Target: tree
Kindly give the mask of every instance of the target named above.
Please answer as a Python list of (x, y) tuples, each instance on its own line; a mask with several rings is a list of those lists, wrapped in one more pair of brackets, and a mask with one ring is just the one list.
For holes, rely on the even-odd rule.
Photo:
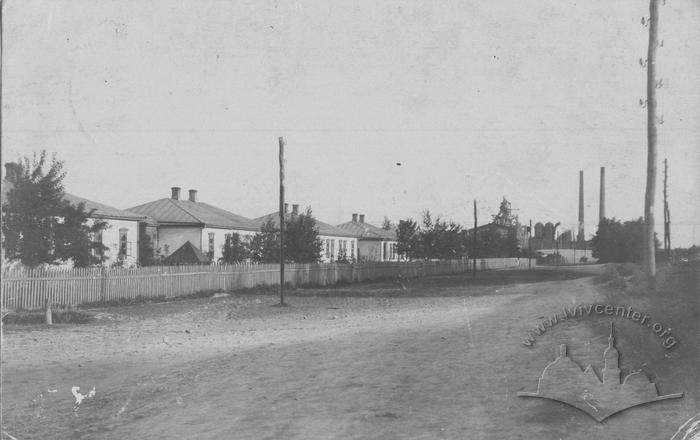
[[(641, 262), (645, 259), (644, 252), (644, 245), (645, 223), (641, 217), (634, 221), (627, 221), (623, 223), (615, 218), (610, 219), (606, 218), (601, 221), (598, 227), (596, 234), (591, 241), (592, 255), (602, 263), (615, 262)], [(655, 238), (653, 247), (658, 248), (659, 244), (658, 240)]]
[(275, 224), (274, 219), (268, 219), (268, 221), (261, 226), (261, 231), (253, 236), (249, 246), (251, 259), (256, 262), (263, 263), (274, 263), (279, 261), (279, 229)]
[(58, 214), (59, 222), (56, 228), (56, 234), (54, 254), (57, 259), (61, 261), (72, 260), (75, 267), (86, 267), (101, 264), (105, 258), (104, 251), (108, 249), (97, 238), (108, 225), (105, 221), (97, 219), (93, 220), (88, 219), (90, 214), (85, 209), (84, 202), (76, 206), (66, 203), (62, 211)]
[(287, 259), (292, 262), (299, 263), (314, 263), (320, 261), (321, 255), (322, 245), (321, 241), (318, 237), (318, 231), (315, 218), (313, 217), (311, 209), (307, 208), (305, 213), (297, 215), (291, 215), (285, 222), (285, 254)]
[(99, 263), (104, 260), (104, 246), (96, 239), (107, 224), (101, 220), (90, 222), (84, 204), (73, 206), (64, 199), (65, 191), (62, 183), (66, 174), (63, 170), (63, 162), (53, 157), (46, 172), (47, 154), (45, 150), (38, 155), (34, 154), (31, 160), (27, 157), (9, 166), (6, 178), (10, 185), (6, 202), (3, 206), (3, 222), (2, 227), (3, 241), (6, 257), (11, 260), (20, 260), (23, 264), (33, 267), (43, 264), (54, 264), (72, 259), (75, 266), (81, 267)]
[(419, 228), (417, 224), (414, 220), (410, 218), (406, 220), (400, 220), (396, 230), (397, 236), (397, 253), (402, 256), (411, 260), (416, 257), (416, 253), (418, 249), (419, 239)]
[[(316, 221), (308, 207), (304, 214), (292, 215), (288, 216), (285, 221), (285, 261), (297, 263), (310, 263), (319, 262), (321, 255), (322, 244), (318, 236)], [(274, 263), (279, 261), (279, 228), (271, 217), (261, 228), (261, 232), (255, 235), (252, 239), (249, 246), (250, 252), (250, 257), (253, 261), (265, 263)]]
[(224, 246), (223, 248), (221, 261), (230, 264), (240, 263), (248, 260), (251, 258), (250, 239), (241, 237), (238, 233), (226, 234)]
[(477, 248), (473, 249), (472, 237), (473, 230), (469, 232), (466, 245), (470, 252), (480, 258), (494, 258), (513, 257), (519, 254), (517, 234), (515, 228), (508, 228), (490, 224), (478, 229), (477, 234)]
[(145, 229), (141, 234), (141, 237), (139, 241), (139, 259), (138, 264), (143, 267), (148, 266), (152, 266), (160, 263), (161, 258), (160, 254), (160, 250), (154, 248), (153, 239), (150, 234), (145, 233)]

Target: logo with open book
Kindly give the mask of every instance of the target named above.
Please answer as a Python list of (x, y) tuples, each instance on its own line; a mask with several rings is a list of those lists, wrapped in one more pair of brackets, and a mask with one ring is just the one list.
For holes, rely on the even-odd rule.
[(652, 402), (683, 397), (682, 392), (660, 396), (654, 383), (641, 371), (633, 372), (623, 378), (619, 366), (619, 353), (615, 346), (615, 340), (611, 323), (608, 347), (603, 351), (604, 366), (601, 380), (590, 364), (584, 369), (568, 356), (566, 344), (559, 345), (559, 354), (554, 361), (547, 365), (540, 376), (536, 392), (518, 392), (517, 395), (523, 397), (536, 397), (562, 402), (583, 411), (600, 422), (614, 414), (635, 406)]

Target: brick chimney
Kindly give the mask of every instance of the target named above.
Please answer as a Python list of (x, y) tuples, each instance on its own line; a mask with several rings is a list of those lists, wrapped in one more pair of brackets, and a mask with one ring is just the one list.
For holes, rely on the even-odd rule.
[(357, 222), (358, 220), (358, 215), (357, 213), (353, 213), (352, 216), (352, 220), (353, 222)]
[(191, 189), (189, 191), (189, 201), (193, 202), (197, 202), (197, 190)]
[(289, 210), (289, 205), (288, 203), (284, 203), (284, 214), (287, 214)]
[(292, 215), (298, 215), (299, 207), (299, 205), (297, 204), (293, 204), (292, 207)]
[(172, 191), (171, 198), (174, 200), (179, 200), (180, 196), (180, 192), (181, 188), (179, 187), (171, 187), (171, 193)]
[(360, 214), (359, 217), (359, 223), (365, 223), (365, 216), (364, 214)]

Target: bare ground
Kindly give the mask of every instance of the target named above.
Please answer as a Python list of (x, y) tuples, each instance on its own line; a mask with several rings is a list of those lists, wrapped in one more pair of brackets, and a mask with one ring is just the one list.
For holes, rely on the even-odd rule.
[[(601, 354), (607, 342), (607, 320), (592, 318), (567, 321), (543, 334), (531, 348), (521, 344), (524, 336), (542, 316), (559, 311), (562, 305), (615, 300), (613, 292), (569, 272), (479, 274), (477, 282), (465, 275), (322, 289), (299, 289), (290, 293), (287, 307), (276, 306), (277, 297), (270, 295), (245, 295), (91, 310), (99, 318), (91, 325), (7, 326), (2, 349), (2, 397), (3, 431), (18, 439), (38, 438), (115, 439), (139, 438), (364, 439), (370, 438), (559, 439), (620, 438), (669, 439), (680, 425), (698, 412), (696, 375), (686, 374), (694, 359), (692, 326), (677, 336), (682, 342), (672, 350), (663, 349), (653, 335), (633, 322), (620, 322), (618, 340), (623, 370), (643, 369), (653, 377), (662, 393), (686, 391), (686, 398), (629, 409), (599, 424), (578, 410), (556, 402), (516, 397), (516, 391), (533, 391), (543, 367), (553, 359), (559, 342), (566, 341), (575, 360), (602, 368)], [(95, 385), (96, 395), (75, 408), (71, 388), (77, 384), (84, 394)]]

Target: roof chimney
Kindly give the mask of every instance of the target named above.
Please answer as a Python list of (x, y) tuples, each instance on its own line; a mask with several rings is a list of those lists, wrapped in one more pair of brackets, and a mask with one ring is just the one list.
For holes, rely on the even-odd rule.
[(171, 197), (174, 200), (179, 200), (180, 196), (180, 192), (181, 188), (179, 187), (171, 187), (172, 194)]
[(299, 205), (297, 204), (293, 204), (292, 207), (292, 215), (298, 215), (299, 207)]
[(358, 215), (357, 213), (353, 213), (352, 216), (352, 220), (353, 222), (357, 222), (358, 220)]
[(12, 162), (6, 162), (5, 165), (6, 171), (5, 180), (10, 181), (15, 181), (19, 174), (21, 169), (20, 165), (16, 163)]
[(287, 214), (289, 210), (289, 205), (288, 203), (284, 203), (284, 214)]
[(193, 202), (197, 202), (197, 190), (191, 189), (189, 191), (189, 201)]
[(364, 223), (365, 221), (365, 216), (364, 214), (360, 214), (359, 217), (359, 221), (360, 223)]

